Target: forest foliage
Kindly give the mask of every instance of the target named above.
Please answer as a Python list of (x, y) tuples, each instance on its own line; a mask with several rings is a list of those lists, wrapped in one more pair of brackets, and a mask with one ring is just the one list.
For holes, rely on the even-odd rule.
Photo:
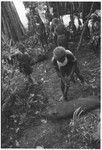
[[(22, 146), (22, 137), (26, 129), (34, 127), (38, 125), (44, 124), (46, 129), (46, 133), (50, 131), (46, 128), (47, 125), (50, 126), (51, 132), (47, 137), (49, 141), (51, 135), (58, 142), (52, 141), (55, 145), (54, 146), (58, 148), (62, 145), (62, 147), (66, 148), (90, 148), (93, 146), (92, 142), (95, 143), (94, 148), (99, 146), (99, 137), (92, 134), (96, 131), (97, 126), (97, 122), (99, 122), (99, 116), (94, 115), (94, 113), (90, 113), (83, 117), (77, 116), (74, 112), (72, 120), (68, 119), (66, 121), (62, 121), (64, 125), (58, 125), (58, 128), (62, 128), (61, 133), (65, 138), (60, 137), (60, 134), (54, 131), (56, 127), (55, 123), (53, 129), (53, 125), (48, 122), (47, 118), (42, 117), (44, 110), (50, 106), (49, 93), (52, 93), (52, 83), (55, 86), (59, 83), (58, 78), (55, 73), (52, 66), (51, 61), (52, 54), (53, 50), (56, 46), (53, 37), (53, 35), (49, 28), (51, 20), (56, 17), (60, 19), (60, 15), (61, 16), (68, 14), (72, 15), (72, 21), (75, 15), (80, 18), (80, 13), (83, 12), (83, 22), (87, 21), (90, 10), (92, 3), (82, 2), (23, 2), (26, 9), (30, 9), (27, 15), (28, 21), (28, 30), (26, 31), (21, 22), (19, 18), (16, 10), (12, 2), (1, 2), (1, 26), (2, 30), (1, 37), (1, 55), (2, 53), (1, 62), (2, 63), (1, 70), (2, 70), (1, 74), (2, 90), (1, 110), (2, 140), (2, 148), (14, 148)], [(70, 98), (76, 96), (76, 94), (88, 96), (92, 94), (100, 96), (100, 68), (99, 57), (93, 53), (93, 46), (97, 45), (97, 36), (95, 35), (96, 40), (90, 38), (85, 31), (83, 35), (81, 42), (80, 49), (77, 56), (84, 67), (82, 67), (82, 71), (88, 80), (92, 88), (88, 89), (82, 93), (80, 91), (79, 85), (72, 91)], [(18, 46), (20, 42), (26, 47), (26, 51), (34, 61), (33, 72), (32, 74), (34, 82), (33, 84), (28, 82), (25, 75), (20, 72), (17, 61), (12, 65), (8, 64), (8, 59), (14, 54), (18, 52)], [(75, 41), (71, 39), (69, 43), (69, 48), (76, 54), (79, 40), (83, 30), (83, 28), (76, 37)], [(41, 34), (41, 29), (39, 29), (39, 25), (43, 22), (44, 23), (45, 31), (47, 38), (47, 42), (43, 43), (40, 36)], [(94, 6), (91, 13), (93, 13), (96, 9), (100, 9), (100, 3), (94, 2)], [(50, 96), (57, 97), (55, 91), (60, 90), (54, 87), (54, 93)], [(44, 14), (45, 20), (42, 20), (40, 13), (40, 9)], [(41, 135), (37, 133), (37, 137), (34, 139), (38, 138), (38, 143)], [(94, 43), (90, 49), (90, 42)], [(98, 43), (98, 48), (100, 52), (100, 47)], [(56, 105), (56, 101), (53, 101), (54, 105)], [(32, 147), (36, 148), (36, 141), (34, 146)], [(51, 87), (49, 89), (48, 83)], [(43, 143), (46, 142), (42, 139)], [(60, 145), (60, 139), (62, 143)], [(53, 14), (52, 11), (52, 6), (53, 8)], [(48, 112), (51, 110), (49, 108)], [(48, 140), (48, 145), (50, 145)]]

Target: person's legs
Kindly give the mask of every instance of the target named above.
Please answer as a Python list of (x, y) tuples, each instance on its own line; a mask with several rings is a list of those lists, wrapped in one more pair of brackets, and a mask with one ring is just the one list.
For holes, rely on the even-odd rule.
[(63, 81), (61, 79), (61, 87), (62, 93), (64, 96), (65, 86), (65, 85)]
[(63, 96), (63, 98), (66, 102), (67, 100), (67, 95), (69, 87), (69, 84), (68, 86), (66, 85), (65, 84), (61, 79), (61, 88)]
[(69, 89), (69, 85), (67, 86), (66, 84), (64, 94), (64, 100), (67, 101), (68, 101), (68, 99), (67, 94)]

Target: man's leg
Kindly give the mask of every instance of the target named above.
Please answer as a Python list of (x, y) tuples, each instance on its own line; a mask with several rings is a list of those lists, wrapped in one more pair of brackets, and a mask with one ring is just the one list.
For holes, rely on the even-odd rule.
[(68, 99), (67, 94), (69, 89), (69, 85), (66, 85), (65, 87), (64, 96), (64, 100), (67, 101), (68, 101)]
[(67, 101), (67, 95), (69, 87), (70, 86), (66, 86), (64, 82), (61, 80), (61, 88), (63, 96), (63, 99)]
[(65, 85), (63, 81), (61, 79), (61, 87), (62, 93), (64, 96)]

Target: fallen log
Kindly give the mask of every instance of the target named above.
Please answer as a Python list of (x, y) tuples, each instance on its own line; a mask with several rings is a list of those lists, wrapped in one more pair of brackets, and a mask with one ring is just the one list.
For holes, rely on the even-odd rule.
[(52, 107), (54, 108), (47, 108), (47, 110), (45, 114), (42, 115), (49, 119), (60, 119), (69, 118), (73, 117), (73, 114), (77, 108), (78, 109), (80, 106), (82, 111), (83, 109), (83, 114), (84, 114), (90, 111), (95, 109), (100, 108), (100, 101), (98, 96), (88, 96), (90, 97), (83, 98), (79, 98), (79, 99), (66, 102), (61, 102), (54, 106)]

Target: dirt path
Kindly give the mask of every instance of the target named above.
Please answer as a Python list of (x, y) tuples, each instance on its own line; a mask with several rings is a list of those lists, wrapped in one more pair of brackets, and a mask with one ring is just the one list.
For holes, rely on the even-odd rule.
[[(49, 100), (49, 102), (56, 103), (62, 95), (60, 87), (60, 80), (57, 75), (56, 72), (53, 67), (51, 63), (51, 60), (46, 60), (48, 61), (44, 61), (44, 63), (37, 64), (34, 68), (34, 70), (33, 77), (37, 79), (37, 80), (40, 79), (44, 82), (43, 83), (44, 88)], [(80, 55), (78, 56), (78, 60), (80, 64), (79, 64), (81, 72), (82, 73), (84, 77), (87, 82), (87, 83), (91, 84), (94, 88), (99, 88), (100, 80), (99, 75), (100, 77), (100, 62), (99, 58), (96, 57), (92, 51), (90, 53), (87, 49), (83, 48), (81, 53), (81, 51), (80, 50)], [(90, 92), (86, 93), (88, 94), (86, 95), (85, 96), (86, 92), (82, 90), (82, 85), (81, 87), (80, 81), (77, 81), (76, 84), (71, 83), (68, 96), (69, 100), (83, 96), (86, 97), (93, 94), (98, 94), (96, 93), (92, 93), (91, 89), (90, 88)], [(72, 50), (73, 52), (73, 49)]]
[[(19, 147), (26, 148), (34, 148), (37, 146), (41, 146), (45, 148), (88, 148), (88, 147), (82, 140), (81, 134), (77, 134), (73, 135), (73, 131), (74, 132), (70, 126), (69, 127), (70, 120), (61, 120), (56, 122), (52, 122), (47, 120), (43, 120), (43, 118), (42, 118), (39, 125), (38, 126), (30, 127), (26, 130), (25, 129), (24, 134), (19, 143), (20, 143)], [(86, 80), (91, 86), (91, 88), (89, 87), (88, 89), (84, 90), (82, 88), (79, 82), (78, 80), (75, 85), (72, 82), (69, 92), (68, 97), (69, 95), (69, 100), (80, 97), (86, 97), (90, 95), (97, 95), (101, 92), (99, 91), (100, 87), (100, 61), (90, 50), (90, 53), (87, 49), (83, 48), (82, 51), (78, 57), (80, 57), (78, 59), (80, 62), (81, 73), (82, 73)], [(51, 64), (51, 60), (48, 60), (38, 64), (34, 67), (33, 77), (37, 80), (38, 80), (40, 79), (43, 83), (43, 89), (48, 97), (49, 105), (55, 105), (60, 102), (58, 101), (62, 94), (61, 92), (60, 85), (60, 79), (58, 78), (56, 73)], [(93, 121), (98, 120), (92, 116), (94, 115), (89, 115), (85, 117), (89, 119), (89, 120), (87, 120), (90, 125)], [(91, 123), (90, 124), (90, 119), (91, 121)], [(79, 136), (79, 137), (76, 136), (80, 135)], [(91, 133), (91, 128), (90, 131)]]

